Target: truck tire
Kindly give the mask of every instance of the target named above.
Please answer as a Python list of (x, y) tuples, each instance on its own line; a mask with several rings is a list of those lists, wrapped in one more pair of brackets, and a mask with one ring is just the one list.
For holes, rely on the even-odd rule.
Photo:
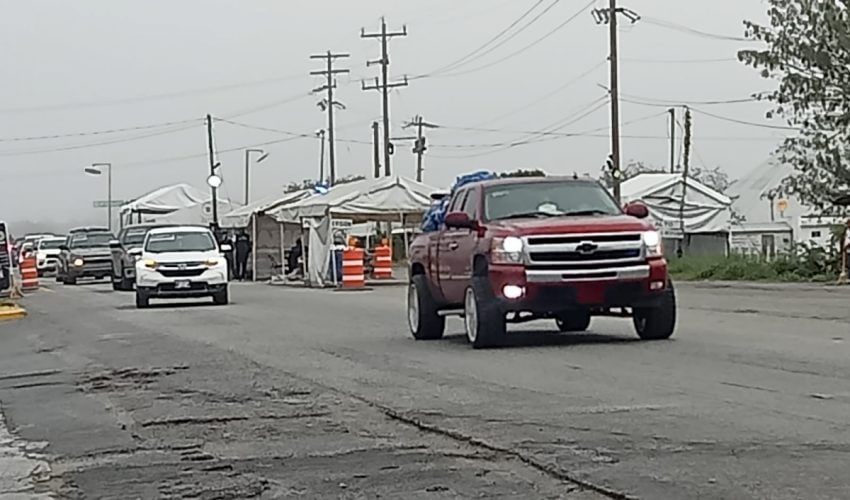
[(464, 304), (464, 322), (468, 341), (474, 349), (496, 347), (502, 344), (506, 335), (506, 320), (505, 315), (499, 308), (487, 278), (473, 278), (472, 284), (466, 289)]
[(674, 332), (676, 323), (677, 310), (675, 294), (674, 288), (672, 283), (668, 281), (668, 285), (662, 296), (658, 306), (651, 308), (635, 308), (633, 312), (633, 322), (638, 336), (643, 340), (662, 340), (670, 338)]
[(64, 285), (68, 285), (75, 286), (77, 283), (77, 279), (73, 277), (65, 276), (62, 278), (62, 282)]
[(561, 332), (584, 332), (589, 328), (591, 321), (591, 316), (589, 312), (579, 310), (560, 314), (556, 319), (556, 324)]
[(431, 294), (427, 279), (424, 275), (414, 275), (409, 285), (407, 300), (408, 322), (412, 336), (417, 340), (437, 340), (442, 338), (445, 330), (445, 317), (438, 315), (438, 305)]
[(143, 292), (144, 291), (137, 290), (135, 296), (136, 307), (139, 309), (144, 309), (149, 307), (150, 303), (150, 299), (147, 293)]

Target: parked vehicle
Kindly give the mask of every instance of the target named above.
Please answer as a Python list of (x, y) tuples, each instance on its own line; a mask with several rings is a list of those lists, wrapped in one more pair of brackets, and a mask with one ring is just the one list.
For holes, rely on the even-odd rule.
[(506, 335), (506, 324), (553, 318), (562, 332), (585, 331), (594, 315), (631, 316), (638, 335), (645, 340), (668, 339), (675, 331), (676, 303), (673, 285), (668, 275), (660, 235), (646, 219), (649, 210), (641, 203), (632, 203), (623, 210), (604, 187), (594, 180), (550, 178), (488, 180), (464, 185), (452, 195), (442, 228), (419, 236), (412, 242), (408, 304), (409, 327), (415, 339), (437, 339), (443, 336), (446, 314), (463, 315), (467, 338), (475, 348), (499, 345)]
[(229, 302), (228, 289), (228, 264), (223, 252), (231, 251), (229, 245), (219, 245), (211, 231), (206, 228), (194, 226), (176, 226), (151, 229), (146, 237), (142, 248), (129, 252), (140, 257), (136, 264), (136, 305), (139, 309), (148, 307), (152, 298), (189, 298), (212, 297), (215, 305), (224, 305)]
[(49, 273), (55, 273), (59, 264), (61, 251), (61, 247), (66, 243), (66, 237), (51, 236), (40, 239), (36, 251), (36, 264), (39, 277), (43, 276)]
[(147, 234), (152, 228), (167, 227), (171, 225), (151, 223), (128, 226), (120, 231), (117, 239), (110, 242), (110, 247), (112, 258), (112, 277), (113, 289), (117, 291), (132, 291), (134, 287), (136, 261), (139, 255), (138, 251), (131, 255), (131, 251), (141, 249)]
[(104, 279), (111, 276), (112, 269), (111, 254), (109, 247), (109, 242), (114, 239), (114, 235), (107, 230), (99, 228), (79, 228), (71, 231), (64, 244), (60, 248), (59, 267), (57, 271), (57, 280), (68, 285), (75, 285), (79, 279), (84, 278)]

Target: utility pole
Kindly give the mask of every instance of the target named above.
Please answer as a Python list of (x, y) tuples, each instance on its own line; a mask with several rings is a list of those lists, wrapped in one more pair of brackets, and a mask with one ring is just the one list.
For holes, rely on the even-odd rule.
[[(619, 85), (618, 62), (618, 31), (617, 18), (618, 14), (623, 14), (634, 24), (639, 18), (638, 14), (628, 9), (617, 7), (617, 0), (609, 0), (609, 7), (605, 9), (596, 9), (591, 13), (598, 24), (609, 24), (609, 38), (610, 92), (611, 114), (611, 153), (612, 169), (615, 174), (619, 174), (621, 167), (619, 113)], [(621, 175), (613, 175), (613, 186), (614, 196), (618, 203), (621, 201)]]
[(244, 190), (244, 203), (246, 207), (250, 201), (250, 157), (251, 153), (257, 153), (260, 155), (256, 161), (257, 164), (261, 163), (270, 155), (261, 149), (250, 148), (245, 150), (245, 162), (244, 169), (245, 167)]
[(218, 228), (218, 217), (217, 196), (217, 192), (220, 182), (215, 179), (219, 179), (216, 175), (216, 170), (218, 166), (215, 160), (213, 129), (213, 119), (211, 115), (207, 114), (206, 119), (210, 175), (208, 179), (208, 183), (211, 189), (211, 197), (213, 224), (216, 229)]
[(379, 178), (381, 175), (380, 154), (379, 123), (376, 121), (372, 123), (373, 141), (373, 152), (374, 174), (374, 178)]
[(676, 119), (675, 108), (671, 108), (667, 111), (670, 113), (670, 173), (675, 173), (675, 143)]
[(320, 184), (324, 182), (324, 169), (325, 147), (325, 135), (326, 133), (324, 129), (320, 129), (316, 134), (320, 141), (320, 147), (319, 176), (318, 180)]
[(680, 225), (680, 229), (682, 238), (679, 250), (680, 257), (683, 252), (682, 244), (684, 244), (685, 234), (685, 230), (684, 211), (686, 202), (687, 186), (689, 172), (692, 130), (692, 122), (690, 109), (685, 106), (684, 131), (684, 150), (683, 173), (682, 196), (679, 209)]
[(382, 67), (382, 74), (380, 82), (376, 77), (374, 85), (368, 85), (362, 81), (362, 90), (380, 90), (382, 94), (384, 151), (384, 164), (385, 176), (391, 176), (391, 163), (390, 156), (394, 153), (390, 139), (389, 89), (393, 88), (407, 86), (409, 81), (405, 75), (403, 82), (390, 83), (388, 73), (390, 63), (388, 49), (388, 41), (394, 37), (407, 36), (407, 29), (405, 25), (401, 32), (388, 32), (385, 18), (381, 18), (381, 31), (377, 33), (366, 33), (365, 28), (361, 30), (361, 38), (380, 38), (382, 54), (381, 59), (367, 61), (367, 67), (379, 63)]
[(439, 126), (424, 121), (423, 117), (421, 115), (417, 115), (412, 121), (405, 124), (403, 128), (416, 127), (417, 129), (417, 135), (413, 149), (413, 151), (417, 156), (417, 163), (416, 178), (417, 182), (422, 182), (424, 170), (423, 165), (423, 155), (427, 149), (426, 144), (426, 139), (423, 133), (423, 128), (436, 128)]
[(337, 53), (333, 53), (329, 50), (326, 54), (316, 55), (309, 56), (312, 59), (322, 59), (326, 60), (326, 69), (311, 72), (310, 74), (314, 76), (324, 76), (328, 79), (326, 84), (313, 90), (317, 92), (327, 91), (327, 98), (318, 104), (321, 109), (328, 111), (327, 125), (327, 129), (329, 148), (329, 185), (333, 186), (336, 180), (334, 112), (335, 106), (345, 110), (344, 104), (334, 101), (333, 91), (336, 87), (335, 75), (349, 73), (349, 69), (334, 69), (334, 63), (337, 59), (350, 57), (350, 54)]

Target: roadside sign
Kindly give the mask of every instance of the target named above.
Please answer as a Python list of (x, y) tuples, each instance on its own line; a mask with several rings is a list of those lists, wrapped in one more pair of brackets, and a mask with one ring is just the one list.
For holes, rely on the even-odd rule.
[(663, 238), (672, 239), (683, 239), (683, 234), (681, 230), (681, 226), (680, 221), (676, 220), (662, 220), (659, 225), (659, 229)]
[(332, 219), (331, 224), (332, 228), (337, 229), (346, 229), (350, 228), (354, 225), (353, 220), (347, 219)]
[(12, 256), (10, 250), (10, 244), (7, 228), (5, 222), (0, 222), (0, 291), (8, 290), (11, 286), (12, 262)]
[[(110, 206), (109, 202), (105, 200), (97, 200), (93, 202), (93, 208), (106, 208)], [(127, 203), (127, 201), (123, 200), (112, 200), (111, 205), (113, 207), (119, 207)]]

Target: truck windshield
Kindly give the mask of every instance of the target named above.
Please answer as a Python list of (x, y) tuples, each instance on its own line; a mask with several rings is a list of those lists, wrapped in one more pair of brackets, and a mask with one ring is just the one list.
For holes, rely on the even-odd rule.
[(180, 252), (207, 252), (215, 250), (217, 248), (211, 234), (203, 232), (175, 232), (171, 233), (163, 233), (151, 234), (148, 239), (145, 250), (151, 253)]
[(70, 237), (69, 248), (89, 248), (108, 247), (110, 242), (114, 237), (111, 233), (103, 233), (100, 232), (96, 233), (78, 233), (74, 234)]
[(149, 229), (145, 228), (140, 228), (136, 229), (129, 229), (124, 233), (122, 244), (126, 246), (141, 246)]
[(602, 186), (597, 183), (569, 181), (557, 182), (547, 181), (541, 182), (534, 182), (496, 185), (488, 187), (485, 191), (484, 202), (484, 213), (487, 220), (518, 218), (598, 215), (617, 215), (623, 213), (618, 205)]
[(44, 239), (39, 242), (38, 248), (41, 250), (53, 250), (58, 249), (64, 244), (65, 240), (63, 239)]

